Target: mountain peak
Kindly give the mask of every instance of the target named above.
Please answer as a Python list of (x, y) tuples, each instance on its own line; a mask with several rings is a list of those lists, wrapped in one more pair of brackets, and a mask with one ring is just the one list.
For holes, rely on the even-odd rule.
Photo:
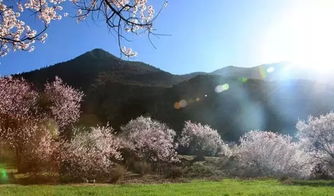
[(210, 73), (212, 74), (223, 75), (225, 76), (226, 73), (234, 72), (236, 71), (240, 71), (248, 68), (234, 66), (232, 65), (228, 65), (230, 66), (226, 66), (216, 70)]
[(120, 59), (119, 58), (104, 50), (100, 48), (95, 48), (97, 49), (94, 49), (85, 53), (78, 57), (84, 57), (97, 58), (101, 59), (105, 58), (109, 58), (111, 57), (116, 59)]

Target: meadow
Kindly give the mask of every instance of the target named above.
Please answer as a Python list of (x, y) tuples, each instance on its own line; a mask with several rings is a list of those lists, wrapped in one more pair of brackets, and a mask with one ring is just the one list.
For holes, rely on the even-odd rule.
[(55, 195), (60, 196), (83, 195), (115, 195), (119, 196), (126, 195), (141, 195), (145, 196), (150, 195), (157, 195), (161, 196), (168, 195), (183, 195), (198, 195), (205, 196), (222, 195), (226, 196), (231, 195), (261, 195), (265, 196), (276, 195), (282, 195), (286, 196), (291, 195), (296, 196), (300, 195), (301, 196), (315, 195), (328, 196), (334, 195), (334, 181), (295, 181), (281, 182), (277, 180), (265, 179), (267, 180), (247, 180), (226, 179), (219, 181), (201, 181), (197, 180), (189, 183), (178, 183), (156, 184), (133, 184), (119, 185), (97, 184), (83, 184), (61, 185), (33, 185), (29, 186), (13, 185), (0, 185), (0, 196), (14, 196), (19, 195), (32, 196), (39, 195), (50, 196)]

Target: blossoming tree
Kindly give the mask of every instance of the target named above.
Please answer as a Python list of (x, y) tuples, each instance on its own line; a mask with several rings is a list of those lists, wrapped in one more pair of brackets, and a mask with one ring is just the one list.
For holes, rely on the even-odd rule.
[(309, 152), (315, 164), (321, 165), (322, 169), (326, 170), (327, 175), (334, 177), (334, 113), (332, 112), (327, 114), (316, 117), (311, 116), (306, 122), (300, 121), (297, 123), (298, 135), (297, 135), (301, 143), (303, 148), (308, 152)]
[[(95, 18), (102, 18), (106, 24), (111, 30), (115, 31), (118, 36), (119, 47), (122, 40), (126, 39), (125, 33), (131, 33), (138, 34), (144, 32), (153, 33), (153, 21), (157, 15), (152, 5), (148, 4), (148, 0), (20, 0), (16, 1), (0, 0), (0, 55), (3, 56), (13, 50), (34, 51), (34, 42), (39, 41), (44, 43), (48, 35), (46, 31), (51, 24), (53, 22), (69, 15), (74, 16), (79, 21), (85, 20), (89, 16), (98, 16)], [(31, 13), (39, 19), (39, 25), (33, 27), (27, 23), (26, 17), (31, 17)], [(122, 53), (128, 56), (135, 56), (136, 52), (129, 48), (120, 47)], [(67, 13), (71, 11), (70, 6), (65, 4), (72, 4), (74, 8), (74, 13)]]
[(14, 149), (16, 156), (17, 166), (19, 170), (23, 167), (22, 163), (24, 155), (30, 155), (25, 158), (31, 158), (34, 154), (40, 161), (51, 154), (53, 142), (51, 140), (57, 137), (58, 133), (64, 128), (78, 119), (80, 110), (80, 103), (83, 95), (82, 92), (76, 90), (66, 85), (58, 78), (52, 83), (46, 84), (44, 93), (41, 93), (34, 89), (32, 85), (23, 79), (8, 77), (2, 77), (0, 81), (0, 139)]
[(80, 102), (82, 101), (83, 93), (77, 90), (66, 84), (64, 84), (62, 80), (58, 77), (56, 77), (54, 82), (45, 84), (44, 95), (49, 104), (48, 107), (49, 111), (49, 115), (54, 118), (58, 125), (62, 129), (66, 127), (66, 126), (75, 122), (79, 119), (80, 115)]
[(173, 162), (178, 161), (177, 154), (175, 150), (177, 146), (174, 142), (174, 139), (176, 135), (175, 131), (169, 128), (165, 125), (148, 117), (143, 117), (141, 116), (136, 119), (132, 120), (126, 125), (121, 128), (123, 136), (129, 143), (129, 147), (133, 149), (138, 157), (139, 157), (154, 163), (161, 162)]
[(235, 153), (242, 165), (253, 174), (244, 174), (247, 175), (270, 176), (281, 176), (304, 177), (310, 175), (311, 167), (309, 163), (309, 156), (303, 151), (299, 147), (298, 143), (292, 142), (292, 137), (286, 136), (271, 132), (259, 131), (250, 131), (240, 138), (240, 144), (237, 148)]
[(210, 156), (215, 155), (219, 153), (224, 155), (224, 154), (228, 155), (229, 149), (227, 145), (223, 142), (218, 132), (207, 125), (203, 125), (200, 123), (192, 123), (191, 121), (187, 121), (182, 131), (181, 136), (179, 139), (179, 143), (181, 147), (188, 149), (189, 153), (196, 155), (198, 160), (204, 160), (204, 155)]
[(122, 149), (123, 143), (120, 138), (114, 135), (114, 131), (109, 125), (104, 127), (92, 127), (89, 131), (85, 131), (79, 130), (72, 140), (63, 144), (60, 159), (62, 167), (62, 173), (73, 178), (84, 180), (95, 180), (101, 178), (110, 178), (112, 170), (116, 162), (122, 160), (123, 158), (120, 150)]

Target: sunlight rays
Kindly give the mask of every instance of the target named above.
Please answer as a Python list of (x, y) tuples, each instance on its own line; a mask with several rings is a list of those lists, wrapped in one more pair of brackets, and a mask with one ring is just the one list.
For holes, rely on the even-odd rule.
[(272, 22), (272, 26), (268, 28), (260, 46), (261, 48), (260, 53), (262, 59), (267, 62), (272, 62), (289, 61), (295, 66), (302, 69), (307, 70), (311, 73), (326, 75), (334, 73), (334, 60), (333, 56), (334, 52), (334, 25), (333, 21), (334, 17), (334, 1), (330, 0), (305, 0), (301, 1), (293, 1), (292, 6), (283, 13), (281, 15), (277, 20)]

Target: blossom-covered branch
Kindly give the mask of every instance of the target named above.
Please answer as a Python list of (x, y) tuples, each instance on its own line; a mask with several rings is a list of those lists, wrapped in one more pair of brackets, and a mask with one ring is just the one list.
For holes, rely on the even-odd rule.
[[(44, 43), (48, 35), (45, 31), (53, 21), (60, 20), (70, 14), (64, 8), (65, 2), (74, 5), (76, 11), (71, 15), (79, 21), (85, 20), (89, 16), (103, 16), (103, 20), (109, 28), (117, 34), (120, 51), (127, 56), (135, 56), (138, 54), (131, 49), (122, 46), (122, 40), (126, 40), (125, 33), (130, 33), (139, 34), (145, 32), (152, 33), (153, 29), (153, 22), (158, 13), (156, 13), (152, 5), (148, 4), (148, 0), (20, 0), (16, 2), (3, 0), (0, 0), (0, 55), (5, 56), (11, 51), (21, 50), (24, 51), (34, 51), (34, 42), (39, 41)], [(35, 28), (30, 27), (24, 16), (32, 13), (37, 16), (40, 22), (40, 26)]]

